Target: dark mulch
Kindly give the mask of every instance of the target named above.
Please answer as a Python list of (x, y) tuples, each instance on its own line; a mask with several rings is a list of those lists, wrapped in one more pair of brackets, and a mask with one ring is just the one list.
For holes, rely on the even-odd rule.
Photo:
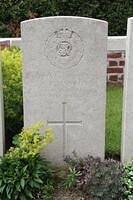
[(56, 200), (93, 200), (90, 198), (86, 198), (82, 197), (81, 193), (80, 193), (77, 191), (71, 191), (73, 192), (61, 190), (58, 189), (55, 193), (54, 198)]

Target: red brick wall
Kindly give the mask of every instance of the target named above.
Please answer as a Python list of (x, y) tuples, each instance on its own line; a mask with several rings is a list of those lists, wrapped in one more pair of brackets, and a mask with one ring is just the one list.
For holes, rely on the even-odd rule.
[(0, 49), (9, 48), (10, 46), (10, 40), (5, 40), (7, 41), (0, 41)]
[(108, 58), (107, 74), (107, 82), (110, 83), (123, 83), (124, 74), (125, 60), (125, 51), (109, 51), (107, 56)]
[[(123, 83), (124, 72), (125, 62), (125, 51), (108, 51), (108, 55), (107, 56), (108, 60), (107, 69), (107, 83), (111, 83), (115, 84), (119, 83)], [(3, 41), (1, 42), (0, 40), (0, 49), (7, 48), (11, 47), (10, 46), (10, 40), (6, 40), (8, 41)]]

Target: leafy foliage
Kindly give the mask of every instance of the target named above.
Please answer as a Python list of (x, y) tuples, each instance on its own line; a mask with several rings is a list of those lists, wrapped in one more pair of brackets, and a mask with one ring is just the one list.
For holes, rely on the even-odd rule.
[[(52, 134), (50, 129), (46, 129), (45, 136), (41, 136), (39, 133), (40, 127), (41, 129), (40, 123), (38, 123), (26, 129), (25, 129), (20, 133), (16, 142), (17, 146), (10, 148), (3, 158), (0, 158), (0, 199), (3, 200), (19, 200), (17, 199), (24, 200), (37, 199), (39, 196), (38, 200), (43, 199), (44, 196), (50, 198), (49, 191), (52, 191), (52, 171), (49, 166), (47, 161), (39, 156), (40, 151), (48, 145), (52, 140)], [(27, 149), (26, 146), (24, 146), (27, 145)], [(40, 147), (41, 144), (41, 149)]]
[(47, 184), (47, 181), (52, 178), (52, 173), (46, 161), (45, 161), (41, 158), (39, 156), (31, 157), (27, 159), (9, 159), (11, 158), (5, 156), (4, 158), (1, 158), (0, 169), (0, 198), (3, 200), (7, 200), (12, 199), (16, 200), (17, 199), (22, 199), (26, 200), (33, 199), (33, 196), (36, 191), (36, 194), (40, 188), (45, 184)]
[(53, 181), (51, 182), (49, 182), (41, 187), (40, 191), (36, 194), (38, 195), (33, 198), (36, 200), (54, 200), (53, 195), (54, 189), (53, 185)]
[(84, 159), (81, 159), (76, 156), (77, 157), (71, 158), (66, 158), (66, 162), (70, 164), (80, 175), (77, 179), (76, 184), (76, 188), (82, 191), (83, 194), (97, 200), (101, 200), (123, 199), (124, 190), (123, 185), (123, 178), (122, 180), (123, 174), (124, 174), (123, 169), (119, 162), (112, 160), (108, 160), (102, 161), (98, 158), (94, 158), (90, 156)]
[(126, 28), (127, 18), (133, 16), (133, 4), (132, 0), (123, 1), (123, 0), (87, 0), (32, 0), (4, 0), (0, 2), (0, 35), (5, 37), (9, 36), (16, 37), (20, 36), (20, 22), (24, 20), (33, 18), (37, 17), (41, 17), (61, 15), (74, 16), (80, 16), (91, 17), (100, 19), (105, 20), (109, 22), (109, 34), (112, 35), (125, 35), (126, 33)]
[(8, 148), (8, 143), (11, 143), (12, 137), (12, 136), (20, 131), (23, 126), (23, 115), (22, 88), (22, 54), (20, 49), (14, 48), (10, 48), (12, 49), (5, 49), (1, 51), (2, 63), (3, 80), (4, 98), (5, 119), (5, 123), (6, 131), (5, 129), (6, 134), (6, 138), (9, 140), (7, 141), (6, 142)]
[(13, 158), (19, 159), (23, 158), (27, 158), (30, 156), (34, 157), (35, 156), (41, 152), (44, 148), (48, 146), (48, 144), (52, 142), (53, 140), (52, 130), (51, 128), (47, 128), (44, 135), (40, 134), (39, 133), (40, 129), (42, 128), (43, 124), (42, 122), (39, 122), (34, 125), (29, 126), (27, 129), (23, 129), (21, 133), (17, 136), (17, 138), (14, 143), (14, 144), (18, 145), (15, 147), (11, 147), (7, 153), (6, 156), (7, 156), (12, 159)]
[[(2, 0), (4, 1), (0, 2), (0, 21), (2, 24), (1, 35), (3, 36), (3, 33), (5, 33), (4, 35), (9, 36), (16, 37), (20, 36), (20, 22), (27, 19), (31, 19), (36, 17), (45, 16), (55, 15), (56, 11), (56, 1), (52, 0), (25, 0)], [(57, 3), (58, 5), (58, 0)]]
[(133, 198), (133, 162), (129, 162), (131, 163), (126, 164), (124, 168), (125, 172), (124, 184), (126, 189), (125, 194), (125, 199), (130, 200), (132, 200)]

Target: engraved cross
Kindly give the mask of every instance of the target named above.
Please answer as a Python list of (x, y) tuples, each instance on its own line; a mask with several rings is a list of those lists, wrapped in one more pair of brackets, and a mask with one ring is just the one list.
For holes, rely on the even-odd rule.
[(59, 125), (63, 126), (63, 158), (65, 158), (66, 154), (65, 156), (66, 148), (66, 138), (67, 134), (66, 136), (67, 132), (66, 129), (68, 125), (81, 125), (82, 123), (82, 121), (78, 121), (66, 120), (66, 104), (68, 103), (64, 102), (62, 103), (63, 107), (62, 114), (63, 120), (59, 121), (49, 121), (48, 119), (47, 124), (50, 125), (48, 124), (53, 125)]

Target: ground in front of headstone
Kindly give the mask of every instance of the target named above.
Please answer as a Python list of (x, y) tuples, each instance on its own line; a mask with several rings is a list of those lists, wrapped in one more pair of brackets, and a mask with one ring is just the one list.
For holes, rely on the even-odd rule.
[(55, 193), (54, 198), (56, 200), (93, 200), (89, 198), (86, 198), (82, 197), (82, 196), (79, 192), (75, 191), (69, 192), (71, 191), (66, 191), (58, 189)]

